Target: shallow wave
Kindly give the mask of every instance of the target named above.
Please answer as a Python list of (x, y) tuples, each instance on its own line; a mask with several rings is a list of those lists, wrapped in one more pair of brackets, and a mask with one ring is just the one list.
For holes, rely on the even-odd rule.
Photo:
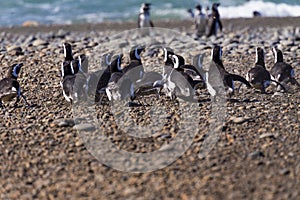
[(258, 1), (250, 1), (242, 5), (238, 6), (221, 7), (219, 8), (220, 14), (223, 18), (233, 18), (244, 17), (248, 18), (253, 16), (253, 11), (257, 11), (261, 13), (263, 15), (261, 16), (274, 17), (279, 17), (296, 16), (300, 16), (300, 6), (294, 5), (290, 5), (283, 3), (277, 3)]
[[(23, 0), (12, 0), (10, 1), (5, 1), (3, 5), (0, 8), (0, 26), (4, 26), (19, 25), (28, 20), (33, 20), (43, 24), (66, 24), (82, 22), (97, 23), (108, 20), (118, 21), (121, 20), (136, 20), (138, 15), (140, 2), (136, 0), (129, 0), (116, 6), (116, 4), (111, 1), (102, 0), (91, 2), (87, 0), (55, 0), (51, 3), (46, 0), (32, 0), (30, 3)], [(229, 0), (223, 3), (222, 1), (220, 8), (219, 7), (221, 17), (224, 18), (253, 17), (253, 11), (258, 11), (264, 16), (275, 17), (296, 16), (300, 16), (300, 5), (296, 5), (295, 0), (288, 0), (292, 5), (284, 3), (273, 3), (277, 0), (272, 0), (273, 2), (265, 2), (261, 0), (248, 1), (244, 0)], [(175, 2), (153, 0), (153, 6), (151, 12), (154, 21), (162, 19), (186, 19), (190, 17), (187, 11), (188, 8), (194, 6), (198, 0), (188, 0), (190, 1), (179, 0)], [(211, 4), (211, 0), (202, 0), (203, 8)]]

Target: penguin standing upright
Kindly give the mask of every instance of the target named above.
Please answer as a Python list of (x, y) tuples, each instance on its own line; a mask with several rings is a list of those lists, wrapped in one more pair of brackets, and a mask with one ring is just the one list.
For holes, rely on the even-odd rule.
[(195, 29), (196, 39), (205, 35), (206, 31), (207, 23), (207, 17), (202, 11), (202, 6), (199, 4), (198, 3), (195, 7), (195, 13), (193, 13), (192, 9), (189, 9), (188, 12), (192, 15), (190, 16), (194, 19), (194, 23)]
[(151, 20), (150, 15), (150, 8), (151, 4), (149, 3), (144, 3), (141, 5), (138, 21), (138, 28), (153, 27), (154, 27), (154, 26)]
[(214, 3), (212, 6), (212, 11), (209, 17), (208, 22), (208, 30), (207, 37), (214, 35), (216, 36), (219, 28), (222, 33), (222, 29), (223, 27), (220, 18), (220, 13), (219, 15), (218, 6), (221, 4), (219, 3)]
[[(225, 92), (230, 95), (230, 96), (234, 94), (234, 89), (235, 91), (234, 85), (234, 81), (238, 81), (245, 85), (249, 88), (251, 88), (251, 86), (249, 82), (244, 78), (236, 74), (229, 73), (225, 68), (223, 64), (222, 57), (222, 49), (220, 46), (216, 45), (217, 46), (214, 46), (211, 53), (211, 57), (212, 61), (208, 73), (206, 73), (205, 78), (207, 82), (207, 88), (209, 92), (214, 97), (217, 93), (218, 95), (219, 85), (220, 87), (224, 86)], [(219, 74), (219, 79), (222, 79), (223, 84), (218, 80), (216, 80), (216, 76), (217, 78)]]

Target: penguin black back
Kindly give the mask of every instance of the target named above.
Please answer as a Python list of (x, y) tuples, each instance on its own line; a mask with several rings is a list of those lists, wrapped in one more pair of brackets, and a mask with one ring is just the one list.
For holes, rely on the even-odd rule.
[(207, 35), (207, 37), (209, 37), (213, 35), (217, 35), (217, 31), (219, 27), (220, 31), (222, 31), (222, 23), (220, 19), (220, 15), (218, 10), (218, 6), (221, 5), (218, 3), (213, 3), (212, 8), (212, 12), (209, 18), (208, 31), (209, 31)]
[(270, 71), (271, 75), (272, 75), (273, 79), (281, 83), (292, 83), (293, 85), (297, 85), (300, 89), (300, 85), (295, 78), (295, 71), (291, 65), (283, 61), (283, 55), (282, 51), (274, 47), (272, 50), (274, 58), (274, 64)]

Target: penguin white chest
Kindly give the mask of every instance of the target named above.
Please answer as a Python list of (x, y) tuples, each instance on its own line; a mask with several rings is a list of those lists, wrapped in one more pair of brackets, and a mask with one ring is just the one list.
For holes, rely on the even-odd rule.
[(150, 16), (148, 15), (143, 14), (141, 15), (140, 16), (140, 26), (143, 27), (150, 27), (151, 26), (150, 23)]

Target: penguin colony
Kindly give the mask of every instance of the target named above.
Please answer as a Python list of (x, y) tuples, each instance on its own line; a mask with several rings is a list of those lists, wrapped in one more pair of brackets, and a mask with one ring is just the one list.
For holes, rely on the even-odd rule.
[[(214, 85), (212, 80), (215, 76), (216, 70), (224, 86), (227, 95), (231, 97), (237, 89), (234, 86), (234, 82), (239, 82), (249, 88), (253, 88), (258, 90), (262, 93), (266, 93), (266, 89), (272, 83), (276, 85), (280, 91), (287, 91), (287, 84), (295, 85), (300, 89), (300, 85), (295, 78), (295, 72), (291, 65), (284, 62), (282, 51), (274, 47), (272, 50), (274, 57), (274, 65), (269, 72), (265, 67), (264, 50), (260, 47), (256, 47), (256, 58), (253, 67), (250, 68), (245, 78), (236, 74), (229, 73), (223, 64), (222, 57), (222, 48), (216, 45), (212, 48), (211, 55), (211, 66), (207, 72), (202, 68), (202, 54), (196, 55), (196, 62), (192, 65), (186, 64), (184, 57), (175, 53), (171, 48), (162, 48), (164, 65), (162, 73), (154, 72), (145, 72), (140, 58), (147, 47), (143, 46), (136, 46), (132, 47), (128, 54), (106, 55), (106, 67), (104, 71), (97, 81), (97, 86), (95, 91), (90, 91), (89, 87), (92, 73), (88, 74), (88, 65), (82, 66), (83, 62), (87, 63), (87, 59), (85, 55), (80, 55), (77, 60), (73, 58), (71, 45), (67, 43), (63, 44), (65, 58), (61, 65), (61, 85), (65, 99), (70, 102), (88, 99), (88, 94), (92, 94), (95, 102), (101, 104), (105, 98), (109, 101), (129, 99), (128, 106), (140, 106), (138, 99), (150, 94), (155, 94), (158, 98), (163, 94), (171, 100), (178, 98), (186, 100), (195, 100), (195, 92), (198, 88), (202, 89), (206, 88), (213, 98), (218, 94), (219, 88)], [(124, 56), (129, 56), (129, 62), (123, 64)]]
[[(265, 64), (265, 51), (260, 47), (256, 47), (256, 59), (254, 64), (249, 70), (245, 78), (239, 75), (227, 72), (222, 60), (222, 47), (216, 45), (212, 47), (211, 56), (211, 64), (208, 71), (204, 70), (202, 66), (203, 56), (201, 52), (195, 57), (193, 65), (187, 64), (183, 56), (177, 54), (171, 48), (163, 47), (160, 49), (163, 53), (163, 72), (144, 72), (143, 63), (141, 58), (147, 47), (143, 46), (133, 46), (127, 55), (120, 54), (114, 55), (106, 54), (105, 61), (106, 68), (99, 78), (93, 73), (89, 73), (87, 56), (83, 54), (74, 59), (71, 44), (65, 42), (63, 45), (64, 59), (60, 65), (61, 77), (60, 84), (62, 89), (62, 93), (66, 101), (73, 103), (79, 100), (88, 100), (91, 95), (93, 97), (92, 101), (101, 104), (105, 98), (109, 101), (129, 99), (128, 106), (140, 106), (138, 98), (151, 94), (155, 94), (158, 98), (163, 94), (172, 100), (179, 98), (187, 100), (195, 100), (195, 92), (198, 88), (207, 89), (211, 96), (215, 97), (218, 93), (219, 88), (214, 85), (213, 81), (216, 71), (217, 71), (227, 94), (230, 98), (236, 90), (234, 82), (239, 82), (249, 88), (253, 88), (258, 90), (262, 93), (266, 93), (266, 88), (273, 84), (277, 86), (277, 90), (283, 91), (287, 91), (288, 85), (295, 85), (300, 89), (300, 85), (295, 78), (295, 72), (292, 66), (284, 61), (283, 54), (281, 50), (273, 46), (272, 51), (274, 58), (274, 64), (270, 71), (267, 70)], [(23, 65), (24, 64), (20, 63), (11, 65), (8, 70), (7, 76), (0, 81), (0, 107), (5, 109), (5, 103), (11, 101), (16, 98), (14, 107), (16, 107), (21, 97), (27, 106), (28, 104), (25, 97), (21, 91), (21, 87), (17, 79)], [(211, 15), (213, 20), (210, 26), (203, 25), (196, 16), (203, 16), (200, 5), (196, 6), (196, 14), (189, 10), (197, 22), (198, 27), (197, 31), (202, 34), (204, 30), (208, 30), (208, 36), (216, 35), (218, 26), (222, 31), (222, 26), (217, 8), (219, 4), (214, 3), (212, 7), (212, 11)], [(149, 12), (151, 3), (143, 3), (140, 10), (138, 23), (138, 27), (153, 27)], [(93, 80), (98, 82), (96, 88), (91, 88)], [(130, 59), (128, 63), (123, 62), (125, 55)]]

